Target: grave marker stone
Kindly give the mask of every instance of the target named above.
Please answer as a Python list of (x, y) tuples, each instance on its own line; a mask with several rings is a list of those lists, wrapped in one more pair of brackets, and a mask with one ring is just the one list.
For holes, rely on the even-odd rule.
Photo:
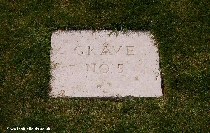
[(157, 97), (162, 96), (160, 71), (159, 68), (159, 58), (158, 49), (154, 41), (150, 32), (135, 32), (129, 31), (126, 33), (120, 32), (116, 33), (111, 31), (57, 31), (52, 34), (51, 41), (52, 50), (51, 51), (51, 75), (52, 73), (51, 86), (52, 90), (50, 95), (54, 97), (60, 97), (64, 96), (73, 97), (123, 97), (127, 96), (142, 97)]

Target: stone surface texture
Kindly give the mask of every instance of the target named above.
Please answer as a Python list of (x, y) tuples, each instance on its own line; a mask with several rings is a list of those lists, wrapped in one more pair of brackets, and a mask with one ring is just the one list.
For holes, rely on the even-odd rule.
[(162, 96), (161, 81), (159, 66), (159, 58), (158, 49), (150, 32), (137, 32), (129, 31), (125, 32), (101, 31), (60, 31), (53, 32), (51, 39), (51, 74), (52, 76), (50, 84), (52, 89), (50, 93), (52, 97), (122, 97), (128, 96), (139, 97), (157, 97)]

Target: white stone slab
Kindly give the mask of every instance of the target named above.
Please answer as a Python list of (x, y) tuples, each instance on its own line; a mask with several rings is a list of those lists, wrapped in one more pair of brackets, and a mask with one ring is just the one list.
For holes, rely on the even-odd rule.
[(151, 34), (148, 32), (136, 32), (128, 31), (126, 34), (121, 32), (115, 33), (111, 31), (57, 31), (52, 34), (51, 41), (52, 50), (51, 51), (51, 61), (52, 65), (51, 72), (52, 76), (51, 85), (52, 90), (50, 94), (53, 97), (60, 97), (64, 96), (73, 97), (123, 97), (127, 96), (142, 97), (157, 97), (162, 96), (161, 81), (159, 66), (159, 59), (158, 48), (154, 45), (154, 41)]

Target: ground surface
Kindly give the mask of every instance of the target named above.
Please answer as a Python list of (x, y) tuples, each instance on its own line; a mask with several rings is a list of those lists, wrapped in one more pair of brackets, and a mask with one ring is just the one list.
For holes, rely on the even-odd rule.
[[(0, 2), (0, 131), (5, 132), (8, 127), (50, 127), (52, 132), (162, 132), (209, 132), (210, 126), (210, 22), (210, 4), (209, 0), (162, 0), (162, 2), (154, 0), (64, 0), (41, 2), (37, 0), (26, 1), (2, 0)], [(50, 90), (49, 84), (50, 78), (50, 39), (52, 32), (58, 29), (79, 29), (98, 30), (102, 29), (113, 30), (150, 30), (155, 36), (155, 38), (159, 45), (160, 58), (162, 75), (164, 80), (164, 96), (160, 98), (145, 98), (91, 99), (51, 99), (47, 96)]]

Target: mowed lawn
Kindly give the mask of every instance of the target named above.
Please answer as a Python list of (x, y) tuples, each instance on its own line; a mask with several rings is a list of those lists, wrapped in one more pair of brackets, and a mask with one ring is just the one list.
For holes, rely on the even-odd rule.
[[(32, 0), (1, 0), (0, 3), (0, 132), (6, 132), (7, 128), (20, 127), (50, 127), (52, 132), (117, 132), (121, 133), (126, 132), (203, 132), (205, 133), (210, 132), (210, 0), (98, 0), (48, 0), (44, 1)], [(135, 98), (131, 97), (110, 99), (91, 98), (93, 99), (77, 98), (50, 98), (48, 94), (50, 91), (50, 60), (51, 38), (52, 32), (59, 29), (62, 30), (118, 30), (151, 31), (154, 36), (159, 48), (160, 58), (160, 66), (162, 75), (164, 96), (159, 98)]]

